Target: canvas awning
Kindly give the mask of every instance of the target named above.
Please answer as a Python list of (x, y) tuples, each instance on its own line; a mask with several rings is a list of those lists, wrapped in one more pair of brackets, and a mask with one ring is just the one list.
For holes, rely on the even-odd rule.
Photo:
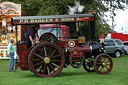
[(66, 22), (70, 22), (85, 21), (93, 21), (94, 19), (94, 15), (90, 14), (75, 14), (73, 15), (56, 15), (42, 16), (28, 16), (14, 17), (11, 18), (11, 23), (14, 25), (31, 24), (36, 24), (51, 23), (55, 23)]

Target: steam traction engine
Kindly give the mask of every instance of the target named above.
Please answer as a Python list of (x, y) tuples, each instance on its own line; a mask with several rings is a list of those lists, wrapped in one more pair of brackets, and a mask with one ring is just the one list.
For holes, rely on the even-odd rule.
[[(49, 32), (47, 32), (43, 33), (40, 37), (39, 43), (34, 47), (32, 48), (27, 48), (26, 45), (25, 41), (21, 41), (17, 43), (17, 52), (19, 56), (19, 58), (17, 62), (16, 63), (16, 67), (18, 66), (22, 70), (30, 70), (36, 75), (40, 77), (52, 77), (58, 75), (64, 67), (70, 65), (75, 68), (78, 68), (82, 66), (86, 71), (91, 72), (95, 71), (100, 74), (107, 74), (112, 70), (113, 64), (112, 60), (109, 55), (103, 53), (103, 50), (100, 44), (96, 42), (86, 43), (85, 42), (85, 38), (81, 37), (79, 37), (76, 39), (69, 39), (69, 34), (63, 34), (64, 33), (69, 29), (68, 27), (64, 28), (59, 25), (56, 24), (56, 26), (52, 27)], [(64, 22), (68, 22), (87, 21), (94, 21), (94, 15), (90, 14), (80, 14), (76, 15), (65, 15), (45, 16), (41, 16), (17, 17), (13, 17), (12, 20), (12, 24), (16, 25), (17, 28), (17, 25), (32, 24), (57, 23)], [(59, 30), (58, 32), (59, 28), (61, 28), (60, 31)], [(63, 31), (63, 33), (62, 34), (62, 29)]]

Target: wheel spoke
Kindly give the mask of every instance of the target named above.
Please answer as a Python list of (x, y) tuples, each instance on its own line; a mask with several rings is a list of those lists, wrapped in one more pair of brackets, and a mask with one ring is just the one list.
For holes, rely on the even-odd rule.
[(31, 61), (40, 61), (42, 59), (34, 59)]
[(109, 60), (105, 62), (106, 63), (110, 62), (109, 61)]
[(89, 71), (91, 68), (92, 67), (88, 67)]
[(44, 45), (44, 49), (45, 57), (47, 57), (46, 47)]
[(55, 58), (59, 56), (61, 56), (61, 54), (57, 54), (59, 55), (52, 56), (51, 58)]
[(101, 62), (101, 59), (97, 59), (98, 62)]
[(106, 56), (104, 59), (104, 62), (107, 58)]
[(49, 57), (51, 57), (56, 51), (57, 50), (54, 50)]
[(98, 70), (100, 66), (96, 66), (96, 67)]
[(105, 64), (109, 66), (111, 65), (109, 64)]
[(96, 65), (102, 65), (102, 63), (96, 63)]
[(90, 58), (87, 58), (88, 63), (90, 60)]
[(43, 55), (44, 57), (44, 55), (41, 50), (42, 49), (38, 49), (38, 50), (42, 57)]
[(44, 74), (44, 73), (46, 69), (46, 65), (47, 66), (45, 63), (42, 74)]
[(98, 60), (100, 61), (98, 62), (105, 62), (103, 58)]
[(49, 65), (53, 72), (55, 72), (55, 71), (50, 63)]
[(39, 71), (42, 67), (42, 64), (39, 68)]
[(51, 60), (51, 62), (60, 62), (60, 60)]
[(44, 61), (40, 62), (34, 65), (34, 67), (43, 63), (45, 62), (42, 62)]
[(38, 73), (42, 67), (42, 65), (37, 69), (36, 70)]
[(51, 50), (52, 47), (50, 46), (48, 53), (48, 57)]
[(110, 69), (106, 66), (105, 66), (107, 70)]
[(49, 67), (47, 66), (48, 75), (50, 75)]
[(33, 54), (42, 59), (45, 59), (43, 57), (35, 53)]
[(102, 68), (103, 69), (102, 65), (99, 71), (101, 72)]
[(103, 72), (105, 72), (104, 66), (103, 68)]
[(51, 64), (55, 66), (58, 68), (60, 67), (54, 63)]

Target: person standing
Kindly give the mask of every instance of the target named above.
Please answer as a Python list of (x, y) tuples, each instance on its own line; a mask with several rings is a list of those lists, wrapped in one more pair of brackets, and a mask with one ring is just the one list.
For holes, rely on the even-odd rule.
[(13, 72), (13, 69), (15, 61), (14, 57), (15, 51), (13, 43), (14, 43), (14, 39), (10, 39), (10, 42), (8, 46), (8, 52), (10, 59), (9, 71), (12, 72)]
[(28, 30), (25, 36), (27, 41), (27, 48), (29, 48), (34, 45), (34, 41), (33, 41), (35, 34), (36, 34), (39, 27), (39, 25), (37, 25), (33, 27)]
[(104, 43), (104, 39), (101, 39), (100, 42), (100, 44), (103, 49), (103, 53), (105, 53), (105, 48)]

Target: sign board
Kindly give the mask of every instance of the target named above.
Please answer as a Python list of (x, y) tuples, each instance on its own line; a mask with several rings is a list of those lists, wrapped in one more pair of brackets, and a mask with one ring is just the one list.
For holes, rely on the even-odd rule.
[(49, 23), (54, 23), (67, 22), (71, 22), (86, 21), (93, 21), (94, 19), (94, 15), (90, 14), (76, 14), (74, 15), (57, 15), (43, 16), (26, 16), (16, 17), (12, 17), (11, 21), (13, 25), (29, 24), (34, 24)]

